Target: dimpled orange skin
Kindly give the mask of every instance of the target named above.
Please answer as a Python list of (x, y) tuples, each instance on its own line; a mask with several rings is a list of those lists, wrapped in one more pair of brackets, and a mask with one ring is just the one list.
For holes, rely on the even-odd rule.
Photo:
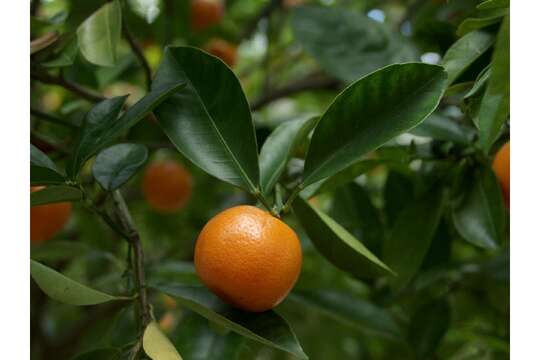
[(501, 185), (505, 201), (507, 208), (510, 204), (510, 142), (508, 142), (497, 152), (492, 164), (492, 167)]
[[(68, 221), (72, 211), (72, 205), (68, 202), (62, 202), (64, 203), (59, 203), (43, 205), (31, 207), (30, 214), (30, 238), (32, 243), (37, 244), (50, 239), (59, 232), (61, 231)], [(38, 187), (31, 187), (31, 192), (38, 191), (44, 188), (42, 185)]]
[(288, 294), (299, 277), (302, 261), (302, 254), (300, 242), (296, 234), (288, 225), (264, 211), (252, 206), (238, 206), (223, 211), (210, 220), (202, 230), (197, 240), (195, 250), (195, 266), (197, 274), (205, 285), (224, 301), (235, 307), (246, 311), (259, 312), (269, 310), (281, 302)]
[(153, 163), (148, 166), (145, 171), (143, 181), (143, 191), (146, 200), (153, 209), (162, 213), (172, 213), (184, 207), (191, 196), (192, 190), (192, 180), (191, 176), (177, 161), (168, 160)]
[(222, 39), (215, 38), (209, 41), (205, 48), (209, 53), (219, 58), (225, 62), (229, 67), (233, 67), (236, 63), (236, 59), (237, 51), (236, 46)]
[(191, 3), (191, 21), (193, 29), (198, 30), (202, 30), (210, 26), (217, 24), (221, 19), (223, 15), (224, 10), (221, 1), (217, 0), (193, 0)]

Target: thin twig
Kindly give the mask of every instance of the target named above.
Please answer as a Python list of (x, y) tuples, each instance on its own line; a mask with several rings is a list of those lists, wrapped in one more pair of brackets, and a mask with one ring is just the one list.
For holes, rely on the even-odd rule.
[(281, 88), (278, 88), (270, 91), (252, 103), (251, 108), (254, 111), (258, 110), (264, 106), (276, 100), (302, 92), (313, 90), (335, 90), (339, 89), (340, 81), (336, 79), (327, 77), (320, 74), (314, 74), (292, 83)]
[(76, 129), (79, 127), (75, 125), (66, 121), (55, 115), (47, 113), (44, 112), (35, 108), (31, 107), (30, 110), (31, 115), (38, 117), (46, 121), (72, 129)]
[(143, 69), (145, 75), (146, 83), (147, 90), (149, 91), (151, 87), (152, 77), (152, 73), (151, 68), (145, 56), (142, 48), (139, 43), (135, 38), (130, 31), (126, 22), (126, 20), (122, 20), (122, 27), (123, 33), (132, 50), (134, 54), (137, 58)]
[(31, 74), (31, 78), (46, 84), (57, 85), (62, 87), (83, 98), (92, 102), (98, 102), (107, 98), (94, 91), (86, 88), (78, 84), (66, 79), (62, 76), (54, 76), (49, 74), (45, 72), (33, 71)]

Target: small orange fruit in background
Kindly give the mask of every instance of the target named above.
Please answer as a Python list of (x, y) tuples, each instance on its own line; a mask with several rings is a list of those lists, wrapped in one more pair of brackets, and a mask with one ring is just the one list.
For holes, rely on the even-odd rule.
[(233, 44), (226, 41), (218, 38), (214, 38), (209, 41), (205, 47), (205, 50), (211, 54), (223, 60), (229, 67), (233, 67), (236, 63), (237, 53), (237, 47)]
[(159, 212), (166, 213), (170, 213), (178, 210), (184, 207), (191, 196), (192, 190), (192, 179), (190, 173), (176, 161), (170, 160), (165, 160), (152, 163), (145, 170), (143, 181), (143, 190), (146, 200), (153, 209)]
[[(64, 202), (30, 207), (30, 234), (31, 242), (36, 244), (48, 240), (61, 231), (68, 221), (72, 211), (72, 204), (68, 202)], [(31, 192), (42, 190), (44, 186), (31, 187)]]
[(510, 142), (508, 142), (500, 148), (496, 154), (492, 164), (492, 167), (501, 185), (506, 205), (509, 207), (510, 203)]
[(302, 262), (302, 252), (300, 242), (295, 232), (286, 224), (269, 213), (253, 206), (236, 206), (220, 213), (211, 219), (202, 230), (196, 242), (194, 259), (196, 272), (204, 284), (224, 301), (242, 310), (257, 312), (269, 310), (281, 302), (291, 290), (299, 276)]
[(196, 30), (202, 30), (208, 27), (219, 23), (223, 15), (224, 11), (223, 6), (221, 0), (193, 0), (191, 3), (191, 19), (192, 27)]

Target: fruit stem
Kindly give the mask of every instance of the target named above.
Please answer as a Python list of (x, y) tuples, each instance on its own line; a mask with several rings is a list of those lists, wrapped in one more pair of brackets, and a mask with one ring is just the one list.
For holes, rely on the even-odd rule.
[(257, 189), (252, 193), (263, 206), (274, 216), (279, 218), (280, 217), (279, 213), (274, 207), (270, 205), (264, 196), (260, 191), (260, 190)]
[(291, 194), (283, 206), (281, 210), (281, 212), (286, 213), (288, 213), (292, 204), (295, 199), (300, 193), (303, 189), (303, 187), (301, 183), (294, 188)]

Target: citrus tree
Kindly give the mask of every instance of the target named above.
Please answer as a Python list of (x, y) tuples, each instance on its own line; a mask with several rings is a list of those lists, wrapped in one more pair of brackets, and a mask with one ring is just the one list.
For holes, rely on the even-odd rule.
[(31, 5), (31, 189), (31, 355), (35, 359), (509, 359), (509, 211), (510, 207), (509, 58), (509, 0), (398, 1), (188, 0), (32, 0)]

